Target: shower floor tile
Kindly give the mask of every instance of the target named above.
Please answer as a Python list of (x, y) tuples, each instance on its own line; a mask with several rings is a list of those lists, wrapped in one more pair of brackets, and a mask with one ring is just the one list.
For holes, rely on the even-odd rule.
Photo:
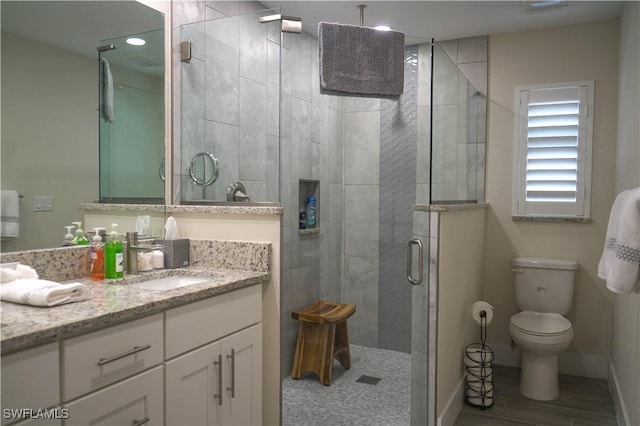
[[(314, 374), (308, 373), (298, 380), (294, 380), (289, 377), (284, 380), (282, 390), (283, 405), (282, 426), (367, 425), (408, 425), (410, 421), (410, 354), (388, 350), (351, 345), (351, 368), (345, 371), (336, 360), (334, 364), (332, 383), (329, 387), (322, 385)], [(381, 379), (374, 385), (357, 381), (363, 376), (370, 376)]]

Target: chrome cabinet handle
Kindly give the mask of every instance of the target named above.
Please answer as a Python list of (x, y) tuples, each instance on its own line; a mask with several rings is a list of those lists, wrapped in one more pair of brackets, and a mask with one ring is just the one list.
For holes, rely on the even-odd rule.
[(230, 359), (231, 363), (231, 386), (226, 388), (228, 389), (226, 390), (231, 391), (231, 398), (235, 398), (235, 349), (231, 349), (231, 355), (227, 355), (227, 359)]
[(140, 426), (145, 424), (149, 422), (151, 418), (147, 417), (142, 418), (144, 419), (139, 420), (139, 421), (134, 419), (131, 425), (132, 426)]
[[(408, 242), (407, 249), (407, 278), (409, 282), (413, 285), (420, 285), (423, 280), (423, 246), (422, 242), (418, 239), (413, 239)], [(418, 248), (419, 259), (418, 266), (418, 277), (416, 278), (412, 277), (413, 254), (412, 246), (417, 244)]]
[(218, 394), (214, 394), (214, 398), (218, 398), (218, 406), (222, 406), (223, 401), (222, 394), (223, 385), (222, 374), (222, 356), (220, 353), (218, 356), (218, 361), (214, 361), (214, 365), (218, 367)]
[(151, 348), (151, 345), (147, 344), (142, 346), (135, 346), (131, 349), (120, 354), (116, 355), (106, 358), (100, 358), (96, 365), (101, 366), (115, 361), (137, 353)]

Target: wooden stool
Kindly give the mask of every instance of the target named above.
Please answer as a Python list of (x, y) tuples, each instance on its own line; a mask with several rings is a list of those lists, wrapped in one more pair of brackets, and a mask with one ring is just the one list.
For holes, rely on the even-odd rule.
[(324, 301), (319, 301), (297, 312), (292, 312), (292, 318), (300, 321), (295, 356), (291, 375), (293, 379), (299, 379), (304, 372), (312, 372), (316, 374), (323, 385), (330, 386), (332, 379), (333, 359), (337, 358), (341, 365), (347, 369), (351, 367), (348, 333), (346, 320), (356, 312), (355, 304), (346, 304)]

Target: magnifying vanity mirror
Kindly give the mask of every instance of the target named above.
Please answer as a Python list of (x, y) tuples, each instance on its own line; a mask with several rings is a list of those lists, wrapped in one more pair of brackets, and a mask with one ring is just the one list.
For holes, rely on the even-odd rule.
[(211, 153), (205, 152), (200, 152), (193, 156), (189, 169), (189, 174), (193, 182), (202, 188), (202, 200), (206, 199), (206, 188), (216, 182), (219, 175), (219, 167), (218, 160)]
[[(2, 241), (1, 252), (59, 247), (65, 233), (64, 226), (83, 219), (83, 212), (77, 208), (80, 203), (109, 202), (164, 204), (165, 89), (164, 14), (137, 1), (1, 1), (1, 65), (2, 92), (1, 155), (1, 189), (19, 192), (19, 236)], [(108, 61), (112, 75), (114, 119), (108, 123), (100, 114), (100, 61), (103, 57)], [(130, 46), (125, 40), (131, 36), (146, 40), (146, 46)], [(114, 44), (115, 49), (99, 52), (97, 47)]]

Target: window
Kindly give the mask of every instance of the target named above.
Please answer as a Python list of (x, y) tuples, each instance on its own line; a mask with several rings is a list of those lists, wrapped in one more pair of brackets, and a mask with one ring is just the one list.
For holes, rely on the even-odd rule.
[(588, 219), (590, 215), (590, 190), (593, 98), (594, 86), (593, 81), (547, 85), (521, 86), (516, 88), (516, 135), (513, 210), (513, 216), (539, 217), (578, 218)]

